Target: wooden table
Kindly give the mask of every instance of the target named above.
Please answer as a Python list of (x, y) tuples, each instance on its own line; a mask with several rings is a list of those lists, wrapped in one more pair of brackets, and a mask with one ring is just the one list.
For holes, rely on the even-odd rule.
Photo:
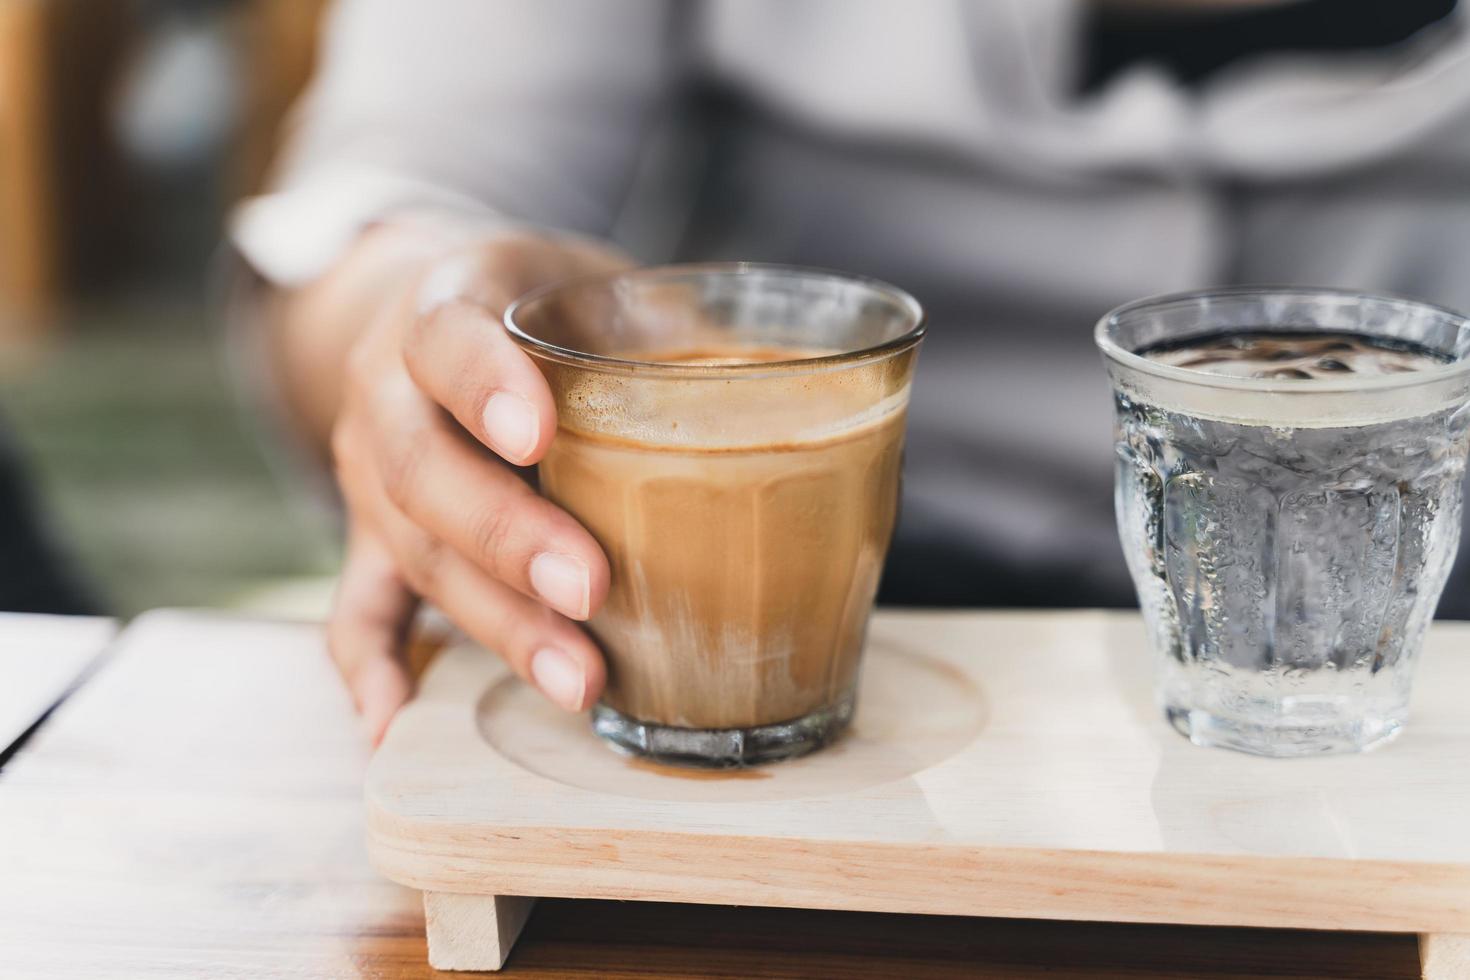
[[(0, 774), (0, 975), (31, 977), (440, 977), (427, 967), (422, 913), (417, 894), (382, 880), (369, 868), (363, 846), (361, 780), (368, 750), (351, 708), (323, 652), (317, 627), (158, 611), (132, 624), (100, 670), (49, 719)], [(571, 977), (695, 976), (732, 977), (1341, 977), (1418, 977), (1416, 941), (1407, 935), (1112, 925), (584, 901), (542, 901), (502, 976)], [(7, 624), (0, 620), (0, 650), (7, 647)]]

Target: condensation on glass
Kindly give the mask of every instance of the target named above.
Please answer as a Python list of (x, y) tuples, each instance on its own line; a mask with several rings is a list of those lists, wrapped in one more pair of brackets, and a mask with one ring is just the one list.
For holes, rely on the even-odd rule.
[[(1464, 317), (1415, 302), (1336, 291), (1286, 288), (1201, 292), (1141, 301), (1105, 315), (1095, 330), (1114, 388), (1116, 412), (1116, 509), (1121, 541), (1156, 653), (1158, 698), (1171, 724), (1194, 741), (1275, 757), (1364, 750), (1391, 739), (1405, 723), (1415, 659), (1453, 561), (1459, 537), (1470, 395), (1470, 334)], [(1306, 380), (1216, 376), (1160, 363), (1137, 354), (1159, 345), (1234, 332), (1351, 334), (1432, 351), (1445, 362), (1413, 373)]]

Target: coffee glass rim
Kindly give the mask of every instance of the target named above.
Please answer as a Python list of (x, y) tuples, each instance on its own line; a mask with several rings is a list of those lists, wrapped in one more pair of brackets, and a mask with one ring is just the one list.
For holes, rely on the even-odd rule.
[[(904, 290), (878, 278), (824, 268), (781, 263), (732, 261), (665, 264), (572, 276), (531, 289), (506, 307), (502, 326), (518, 342), (538, 354), (582, 368), (628, 374), (678, 378), (763, 378), (824, 372), (890, 357), (916, 346), (927, 331), (927, 313), (917, 299)], [(745, 277), (757, 274), (773, 275), (861, 287), (890, 300), (907, 315), (908, 328), (897, 337), (875, 345), (813, 357), (774, 361), (727, 364), (695, 364), (640, 360), (587, 352), (556, 344), (528, 333), (517, 321), (518, 313), (555, 293), (628, 280), (688, 279), (703, 276)]]
[[(1164, 380), (1203, 387), (1268, 394), (1310, 394), (1359, 393), (1412, 388), (1470, 375), (1470, 351), (1450, 362), (1400, 374), (1364, 376), (1353, 378), (1278, 379), (1229, 376), (1171, 365), (1147, 358), (1119, 344), (1109, 332), (1126, 317), (1150, 310), (1162, 310), (1172, 306), (1202, 306), (1212, 300), (1250, 297), (1310, 299), (1314, 297), (1367, 301), (1388, 308), (1410, 309), (1440, 317), (1458, 331), (1461, 345), (1470, 344), (1470, 316), (1448, 307), (1397, 295), (1340, 287), (1262, 284), (1198, 289), (1156, 295), (1135, 300), (1110, 310), (1099, 319), (1093, 331), (1095, 343), (1106, 358), (1126, 368)], [(1275, 329), (1275, 324), (1262, 324), (1262, 329)]]

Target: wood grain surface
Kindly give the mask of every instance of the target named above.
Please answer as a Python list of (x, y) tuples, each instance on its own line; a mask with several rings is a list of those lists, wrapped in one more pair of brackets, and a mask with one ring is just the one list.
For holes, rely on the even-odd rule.
[(1464, 980), (1470, 976), (1470, 934), (1429, 934), (1420, 937), (1419, 948), (1423, 980)]
[(370, 853), (388, 877), (424, 890), (492, 894), (680, 901), (876, 911), (1215, 925), (1470, 933), (1470, 723), (1461, 692), (1470, 689), (1469, 628), (1437, 625), (1424, 653), (1413, 718), (1401, 740), (1374, 754), (1283, 761), (1191, 746), (1161, 721), (1150, 700), (1147, 641), (1137, 615), (1114, 613), (883, 612), (874, 617), (855, 731), (829, 751), (721, 780), (694, 780), (630, 765), (601, 746), (580, 719), (559, 716), (477, 649), (450, 650), (425, 677), (422, 696), (396, 720), (368, 774)]
[[(154, 613), (135, 623), (103, 667), (61, 707), (0, 775), (0, 975), (31, 978), (240, 977), (445, 977), (429, 969), (418, 894), (383, 880), (368, 865), (363, 843), (361, 781), (368, 753), (348, 700), (332, 672), (315, 627), (181, 613)], [(1418, 976), (1418, 956), (1413, 937), (1373, 934), (1115, 925), (551, 899), (538, 904), (502, 976), (586, 978), (661, 977), (1295, 977), (1390, 978)]]
[(104, 650), (118, 629), (113, 620), (97, 617), (70, 617), (8, 613), (0, 613), (0, 759), (4, 759), (13, 743), (62, 698), (86, 669)]

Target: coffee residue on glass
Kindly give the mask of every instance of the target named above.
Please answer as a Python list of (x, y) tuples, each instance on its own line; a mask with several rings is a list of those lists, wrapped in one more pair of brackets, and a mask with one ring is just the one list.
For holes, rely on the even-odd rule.
[[(540, 463), (540, 486), (547, 498), (576, 516), (603, 546), (616, 584), (589, 628), (607, 652), (611, 669), (603, 701), (626, 717), (670, 727), (718, 730), (783, 724), (838, 704), (855, 686), (866, 622), (895, 520), (904, 417), (901, 399), (889, 398), (892, 409), (879, 415), (881, 385), (853, 386), (850, 374), (821, 373), (811, 385), (704, 387), (724, 412), (701, 405), (706, 428), (732, 444), (701, 444), (690, 423), (639, 433), (639, 440), (577, 431), (577, 410), (562, 413), (559, 434)], [(790, 359), (802, 350), (731, 346), (713, 352), (746, 361), (762, 356)], [(806, 406), (814, 432), (803, 437), (795, 420), (771, 412), (771, 405)], [(664, 414), (657, 386), (645, 386), (639, 411), (652, 419)], [(710, 356), (709, 346), (658, 352), (666, 360)], [(617, 392), (603, 404), (618, 405)]]

